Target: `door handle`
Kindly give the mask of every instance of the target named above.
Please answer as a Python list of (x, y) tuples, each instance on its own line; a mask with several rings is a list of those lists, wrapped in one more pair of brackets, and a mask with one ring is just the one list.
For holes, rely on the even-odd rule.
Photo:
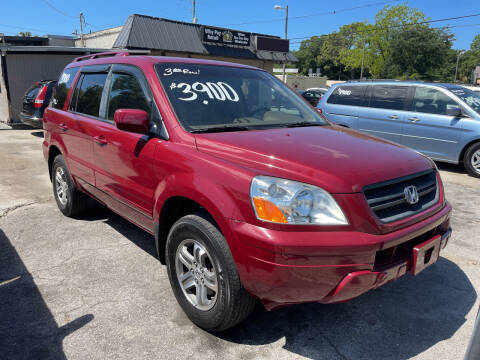
[(62, 131), (65, 132), (68, 130), (68, 126), (64, 123), (60, 123), (59, 126)]
[(100, 136), (96, 136), (93, 138), (95, 142), (102, 146), (107, 144), (107, 140), (105, 136), (103, 135), (98, 135)]
[(408, 119), (410, 121), (414, 123), (418, 122), (419, 121), (421, 120), (417, 117), (412, 117)]
[(399, 116), (397, 115), (392, 115), (388, 117), (391, 118), (389, 119), (395, 120), (399, 119)]

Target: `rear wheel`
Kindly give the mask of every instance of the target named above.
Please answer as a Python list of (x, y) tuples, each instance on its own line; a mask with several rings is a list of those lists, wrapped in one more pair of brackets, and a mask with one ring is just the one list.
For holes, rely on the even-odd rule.
[(76, 188), (74, 184), (62, 155), (57, 155), (53, 161), (52, 170), (52, 182), (55, 200), (60, 211), (65, 215), (70, 217), (79, 214), (88, 207), (90, 200), (87, 195), (84, 194)]
[(179, 304), (191, 321), (208, 331), (223, 331), (236, 325), (245, 319), (253, 310), (256, 300), (246, 292), (241, 283), (229, 248), (224, 237), (209, 219), (202, 212), (197, 214), (184, 216), (173, 225), (167, 240), (167, 253), (166, 260), (169, 279), (175, 296)]
[(480, 177), (480, 142), (478, 143), (472, 144), (466, 151), (464, 157), (464, 165), (468, 173), (472, 176), (476, 177)]

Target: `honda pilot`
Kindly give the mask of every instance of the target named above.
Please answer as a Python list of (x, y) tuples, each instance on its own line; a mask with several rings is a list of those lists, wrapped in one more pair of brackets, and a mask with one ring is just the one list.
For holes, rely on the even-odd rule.
[(57, 206), (65, 216), (73, 216), (87, 209), (90, 196), (154, 236), (158, 259), (166, 265), (173, 293), (181, 307), (194, 323), (208, 331), (223, 331), (248, 317), (258, 299), (270, 310), (287, 305), (309, 302), (330, 303), (347, 301), (409, 273), (415, 275), (435, 263), (450, 237), (450, 205), (446, 200), (441, 179), (434, 163), (426, 157), (404, 147), (349, 129), (333, 125), (292, 90), (267, 72), (250, 66), (206, 60), (132, 55), (120, 52), (79, 57), (65, 68), (44, 119), (45, 136), (43, 146)]

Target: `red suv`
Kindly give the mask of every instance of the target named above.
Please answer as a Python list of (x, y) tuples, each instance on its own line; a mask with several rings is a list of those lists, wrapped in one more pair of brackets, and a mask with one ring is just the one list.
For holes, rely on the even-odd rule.
[(167, 265), (170, 282), (177, 300), (190, 319), (204, 329), (217, 332), (232, 327), (247, 317), (259, 298), (268, 309), (303, 302), (343, 302), (409, 273), (416, 274), (437, 260), (451, 233), (449, 222), (451, 207), (446, 201), (441, 180), (434, 163), (422, 155), (398, 145), (331, 124), (294, 92), (267, 72), (244, 65), (195, 59), (143, 56), (130, 56), (125, 52), (79, 57), (65, 68), (44, 119), (45, 138), (43, 147), (52, 181), (56, 201), (63, 214), (72, 216), (85, 209), (88, 197), (92, 197), (154, 236), (159, 259)]

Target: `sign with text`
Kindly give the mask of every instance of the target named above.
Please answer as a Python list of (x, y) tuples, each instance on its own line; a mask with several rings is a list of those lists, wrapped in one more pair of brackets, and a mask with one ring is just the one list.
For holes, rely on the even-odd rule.
[(203, 42), (215, 43), (218, 44), (229, 45), (246, 46), (246, 47), (250, 46), (250, 35), (249, 33), (217, 28), (207, 27), (203, 27)]

